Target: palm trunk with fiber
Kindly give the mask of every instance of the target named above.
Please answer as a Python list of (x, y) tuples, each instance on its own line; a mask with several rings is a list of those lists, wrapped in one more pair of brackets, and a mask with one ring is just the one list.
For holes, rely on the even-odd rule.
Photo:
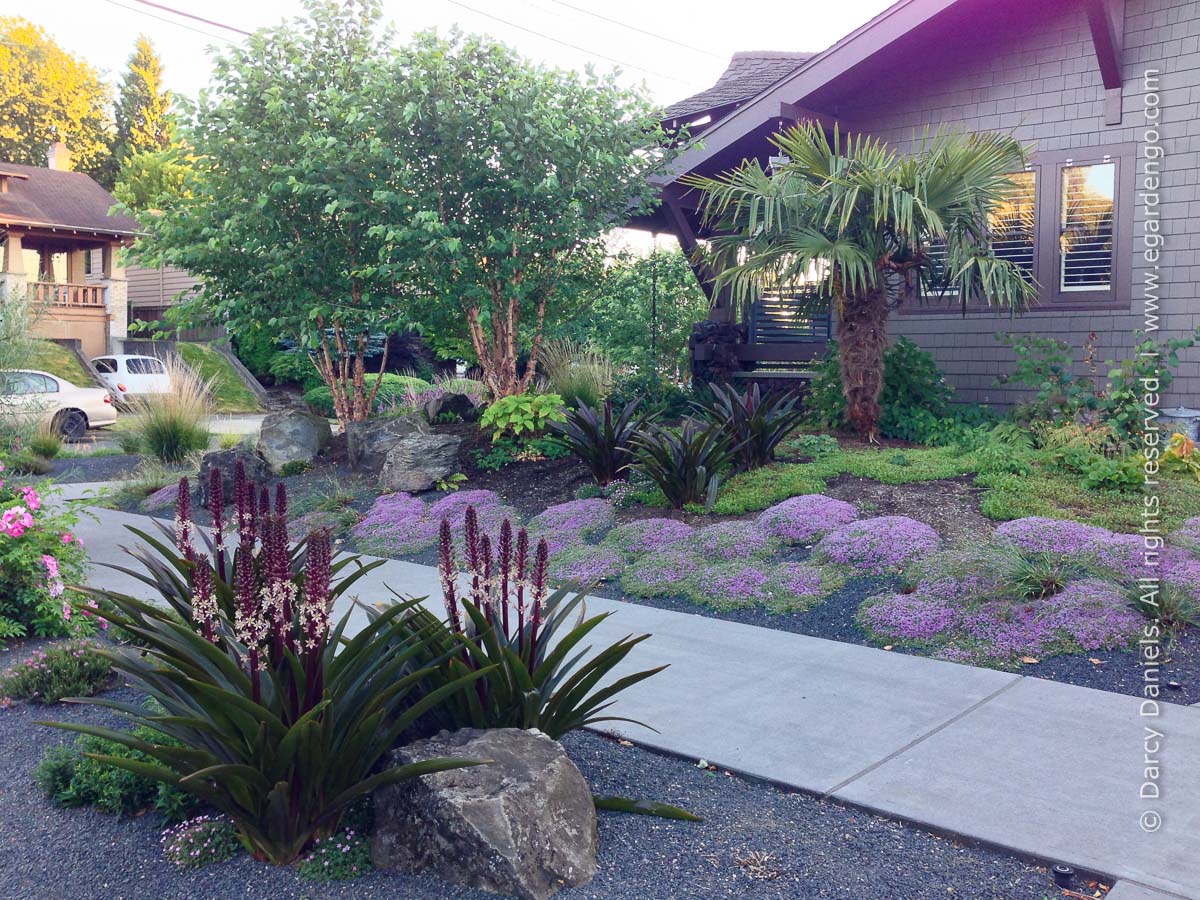
[(881, 286), (865, 293), (848, 295), (838, 305), (838, 336), (841, 372), (846, 400), (846, 419), (854, 429), (872, 441), (876, 440), (881, 408), (879, 401), (884, 380), (884, 354), (886, 349), (888, 308), (886, 289)]

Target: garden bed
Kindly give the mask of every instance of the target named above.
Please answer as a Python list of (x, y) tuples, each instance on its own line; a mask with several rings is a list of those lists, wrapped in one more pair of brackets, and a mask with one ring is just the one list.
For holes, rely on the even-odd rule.
[[(974, 847), (830, 802), (710, 770), (599, 735), (577, 732), (562, 741), (596, 793), (659, 799), (701, 814), (705, 822), (693, 823), (600, 812), (600, 872), (589, 886), (561, 892), (562, 897), (644, 898), (709, 897), (818, 898), (941, 898), (955, 896), (1001, 900), (1040, 900), (1054, 890), (1045, 869), (996, 851)], [(300, 879), (294, 868), (274, 868), (246, 856), (197, 870), (183, 870), (164, 859), (159, 844), (163, 824), (155, 812), (121, 819), (89, 810), (54, 808), (35, 786), (31, 772), (46, 748), (74, 740), (72, 735), (34, 724), (39, 718), (113, 726), (120, 717), (100, 708), (60, 705), (48, 708), (18, 704), (0, 714), (0, 780), (7, 786), (0, 809), (0, 860), (11, 896), (50, 896), (76, 899), (118, 895), (131, 898), (260, 897), (494, 897), (426, 877), (369, 873), (352, 882), (316, 883)], [(106, 699), (136, 703), (140, 697), (128, 687), (106, 693)]]

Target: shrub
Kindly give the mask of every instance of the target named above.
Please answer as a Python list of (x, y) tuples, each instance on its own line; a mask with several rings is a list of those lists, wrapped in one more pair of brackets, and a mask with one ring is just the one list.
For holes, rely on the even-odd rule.
[(8, 470), (13, 474), (39, 476), (48, 474), (52, 468), (51, 462), (27, 449), (22, 450), (11, 453), (6, 457)]
[[(430, 383), (413, 375), (403, 375), (392, 373), (384, 373), (375, 397), (375, 408), (379, 411), (387, 411), (401, 405), (403, 400), (409, 390), (425, 391), (433, 387)], [(329, 417), (334, 417), (334, 406), (331, 391), (327, 385), (321, 383), (306, 390), (304, 394), (304, 402), (317, 414)], [(368, 396), (381, 376), (375, 373), (367, 373), (364, 378)]]
[(759, 528), (788, 544), (807, 544), (819, 538), (828, 532), (857, 518), (857, 510), (852, 504), (819, 494), (807, 494), (790, 498), (763, 511), (756, 520)]
[(552, 554), (564, 546), (600, 537), (615, 525), (616, 519), (612, 505), (606, 500), (595, 498), (574, 500), (551, 506), (529, 521), (528, 526), (530, 533), (535, 539), (542, 538), (546, 540)]
[(1157, 342), (1143, 333), (1137, 331), (1131, 355), (1118, 364), (1109, 359), (1108, 384), (1099, 399), (1100, 413), (1105, 423), (1112, 427), (1121, 440), (1132, 441), (1145, 431), (1145, 398), (1148, 384), (1154, 384), (1157, 392), (1165, 394), (1173, 382), (1175, 370), (1179, 367), (1179, 351), (1195, 346), (1200, 337), (1200, 327), (1192, 335), (1186, 338), (1176, 338), (1163, 342)]
[[(35, 773), (37, 784), (54, 805), (65, 807), (93, 807), (106, 814), (121, 816), (134, 816), (153, 808), (168, 822), (176, 822), (193, 813), (198, 805), (195, 798), (174, 787), (133, 771), (105, 763), (96, 757), (118, 757), (149, 765), (154, 762), (153, 758), (139, 751), (97, 736), (85, 735), (76, 739), (73, 745), (50, 748), (43, 757)], [(172, 742), (162, 733), (140, 726), (134, 733), (139, 740), (159, 741), (181, 748), (179, 742)]]
[(710, 399), (700, 406), (706, 416), (720, 427), (730, 438), (734, 448), (736, 464), (740, 470), (751, 470), (768, 464), (773, 460), (777, 446), (798, 426), (803, 416), (803, 411), (799, 404), (800, 396), (797, 392), (769, 392), (764, 399), (756, 383), (741, 394), (731, 385), (713, 385)]
[(627, 674), (601, 688), (596, 687), (649, 635), (627, 636), (594, 654), (579, 644), (612, 613), (585, 618), (582, 594), (570, 598), (566, 590), (549, 591), (549, 550), (542, 540), (531, 555), (528, 534), (505, 520), (494, 543), (482, 532), (473, 507), (464, 516), (462, 554), (467, 570), (460, 571), (449, 519), (439, 525), (439, 564), (446, 614), (446, 621), (419, 607), (412, 608), (398, 623), (413, 636), (429, 635), (423, 654), (412, 660), (414, 669), (429, 670), (421, 688), (431, 696), (445, 695), (447, 686), (467, 677), (479, 677), (472, 690), (446, 697), (427, 722), (431, 727), (536, 728), (556, 740), (568, 732), (601, 721), (630, 721), (601, 714), (613, 698), (626, 688), (656, 674), (663, 667)]
[(928, 525), (905, 516), (887, 516), (860, 520), (838, 527), (820, 540), (814, 549), (813, 555), (816, 560), (844, 566), (872, 575), (897, 574), (912, 562), (937, 549), (940, 542), (937, 533)]
[(1013, 373), (996, 378), (996, 385), (1000, 387), (1017, 384), (1035, 392), (1034, 400), (1021, 404), (1013, 413), (1021, 421), (1045, 421), (1061, 424), (1072, 421), (1084, 410), (1095, 409), (1097, 405), (1095, 386), (1089, 378), (1078, 376), (1074, 373), (1073, 348), (1069, 343), (1032, 334), (1018, 336), (1006, 333), (997, 333), (996, 340), (1012, 349), (1016, 357)]
[[(333, 562), (328, 533), (316, 532), (293, 547), (288, 540), (286, 491), (278, 485), (273, 508), (265, 495), (260, 502), (240, 465), (235, 472), (235, 544), (226, 533), (220, 472), (213, 472), (212, 536), (191, 524), (187, 479), (181, 481), (176, 529), (159, 526), (159, 537), (131, 528), (142, 543), (129, 554), (149, 572), (141, 579), (159, 592), (161, 605), (111, 593), (101, 594), (118, 609), (114, 622), (151, 645), (149, 655), (109, 652), (112, 663), (163, 708), (164, 716), (123, 707), (121, 714), (182, 744), (186, 751), (127, 732), (63, 722), (43, 723), (105, 738), (153, 757), (151, 765), (104, 754), (97, 760), (179, 787), (227, 815), (237, 827), (240, 841), (258, 857), (280, 865), (293, 862), (314, 839), (336, 833), (347, 807), (376, 788), (422, 774), (458, 767), (470, 762), (444, 759), (374, 771), (399, 736), (429, 709), (487, 671), (443, 683), (439, 690), (417, 699), (408, 683), (393, 676), (406, 665), (430, 653), (425, 636), (408, 630), (403, 622), (418, 602), (397, 603), (347, 642), (341, 639), (352, 612), (334, 626), (328, 616), (338, 597), (374, 567), (349, 558)], [(164, 605), (189, 621), (193, 628), (180, 628), (164, 611)]]
[(678, 510), (688, 503), (704, 504), (706, 509), (711, 509), (716, 500), (722, 472), (733, 460), (730, 437), (713, 423), (702, 423), (689, 419), (677, 430), (651, 426), (633, 437), (636, 459), (633, 468), (658, 487), (671, 505)]
[(37, 456), (47, 460), (51, 460), (58, 456), (62, 450), (63, 444), (61, 436), (51, 427), (41, 426), (28, 440), (28, 450)]
[(612, 401), (605, 401), (602, 411), (583, 403), (566, 413), (565, 422), (551, 425), (558, 439), (586, 464), (598, 485), (606, 485), (620, 477), (630, 466), (634, 457), (633, 438), (643, 426), (643, 420), (636, 415), (638, 403), (633, 401), (623, 407), (614, 419)]
[(0, 676), (0, 696), (32, 700), (45, 704), (55, 703), (65, 697), (89, 696), (104, 690), (111, 681), (112, 671), (109, 659), (97, 652), (101, 645), (90, 641), (73, 641), (36, 650), (29, 656)]
[[(879, 425), (882, 436), (923, 442), (930, 431), (938, 427), (939, 420), (947, 415), (954, 391), (946, 382), (931, 355), (903, 336), (893, 342), (884, 353), (884, 383), (880, 398), (882, 413)], [(828, 353), (816, 366), (804, 404), (806, 418), (811, 424), (834, 429), (845, 427), (845, 401), (840, 370), (839, 352), (835, 342), (830, 342)]]
[(493, 442), (509, 436), (518, 440), (539, 436), (544, 433), (551, 423), (565, 421), (562, 398), (555, 394), (520, 394), (499, 399), (488, 406), (481, 418), (480, 424), (483, 429), (491, 429)]
[(171, 388), (166, 393), (138, 395), (128, 401), (134, 415), (131, 433), (140, 450), (165, 463), (181, 463), (192, 453), (207, 449), (210, 437), (206, 423), (212, 408), (212, 382), (203, 380), (176, 356), (164, 361)]
[(280, 477), (290, 477), (304, 474), (312, 469), (312, 463), (304, 460), (292, 460), (283, 464), (280, 468), (279, 473)]
[(236, 827), (226, 817), (202, 815), (164, 830), (160, 841), (164, 857), (181, 868), (197, 868), (231, 859), (243, 850)]
[(779, 542), (771, 535), (752, 522), (728, 521), (706, 526), (697, 530), (691, 538), (690, 547), (702, 558), (712, 561), (727, 561), (751, 558), (768, 558), (778, 550)]
[(33, 487), (16, 487), (3, 481), (4, 465), (0, 462), (0, 638), (32, 636), (59, 637), (91, 631), (93, 623), (89, 615), (72, 616), (72, 605), (64, 598), (65, 584), (82, 582), (85, 558), (84, 552), (72, 531), (78, 518), (70, 506), (49, 506), (44, 502), (54, 494), (52, 490), (39, 491)]
[(1143, 484), (1143, 469), (1136, 458), (1115, 459), (1104, 457), (1096, 457), (1086, 463), (1082, 470), (1080, 482), (1083, 487), (1093, 490), (1110, 490), (1128, 492), (1140, 490)]
[(801, 457), (817, 457), (839, 452), (840, 448), (838, 441), (834, 436), (827, 434), (817, 434), (803, 433), (790, 435), (784, 442), (787, 451)]
[(679, 520), (664, 518), (641, 519), (618, 526), (608, 533), (602, 543), (617, 550), (628, 558), (635, 558), (647, 553), (656, 553), (667, 548), (679, 547), (689, 542), (695, 531), (693, 527)]
[[(297, 384), (307, 392), (312, 389), (323, 386), (323, 382), (309, 353), (300, 348), (289, 350), (282, 350), (272, 353), (267, 363), (267, 371), (277, 383)], [(330, 408), (332, 411), (332, 401), (330, 400)], [(325, 388), (327, 395), (329, 388)]]
[(640, 403), (649, 416), (672, 420), (679, 418), (689, 411), (692, 399), (690, 392), (654, 369), (648, 368), (619, 376), (615, 379), (610, 398), (616, 407), (623, 407), (635, 401)]
[(583, 346), (568, 338), (544, 341), (539, 360), (551, 392), (560, 396), (567, 406), (574, 408), (584, 405), (597, 408), (607, 399), (611, 391), (613, 379), (612, 363), (607, 353), (597, 348)]

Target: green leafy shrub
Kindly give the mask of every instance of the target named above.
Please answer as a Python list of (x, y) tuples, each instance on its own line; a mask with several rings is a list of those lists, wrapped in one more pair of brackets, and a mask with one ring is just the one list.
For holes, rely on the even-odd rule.
[[(409, 390), (421, 391), (431, 389), (431, 383), (415, 376), (390, 373), (383, 373), (375, 399), (376, 409), (385, 409), (400, 405)], [(334, 407), (330, 389), (322, 383), (305, 390), (304, 400), (317, 414), (332, 418), (334, 414)], [(367, 373), (364, 378), (368, 395), (380, 377), (374, 373)]]
[(565, 421), (551, 426), (559, 441), (586, 464), (597, 484), (604, 486), (621, 477), (632, 463), (634, 451), (633, 438), (642, 427), (643, 421), (637, 414), (638, 402), (634, 401), (626, 405), (614, 418), (612, 401), (605, 401), (603, 410), (598, 410), (584, 403), (566, 413)]
[[(54, 805), (65, 807), (93, 807), (107, 814), (132, 816), (153, 808), (168, 822), (180, 821), (193, 813), (198, 805), (195, 798), (173, 786), (130, 770), (103, 762), (97, 757), (116, 757), (147, 765), (154, 764), (152, 757), (116, 742), (92, 735), (83, 735), (72, 744), (50, 748), (43, 757), (35, 772), (36, 783)], [(140, 740), (162, 742), (165, 746), (182, 747), (178, 742), (172, 742), (162, 733), (140, 726), (133, 734)]]
[(817, 434), (803, 433), (791, 435), (780, 445), (780, 449), (796, 456), (809, 457), (817, 457), (840, 451), (840, 445), (834, 436), (827, 434)]
[(54, 492), (52, 488), (41, 491), (31, 486), (17, 487), (4, 481), (4, 463), (0, 463), (0, 638), (32, 636), (57, 637), (90, 632), (95, 623), (90, 614), (72, 616), (72, 607), (64, 598), (65, 586), (83, 581), (85, 554), (72, 532), (78, 517), (70, 505), (46, 504)]
[(1096, 408), (1098, 402), (1094, 383), (1089, 378), (1075, 375), (1073, 349), (1070, 343), (1034, 334), (1016, 335), (998, 332), (996, 340), (1012, 349), (1017, 359), (1013, 371), (996, 379), (996, 387), (1019, 385), (1034, 392), (1034, 399), (1021, 404), (1012, 412), (1019, 421), (1046, 421), (1057, 424), (1073, 421), (1082, 411)]
[(478, 448), (472, 450), (471, 454), (476, 466), (487, 471), (497, 471), (512, 463), (535, 461), (543, 459), (560, 459), (570, 455), (571, 451), (555, 438), (547, 436), (518, 440), (508, 438), (501, 438), (486, 449)]
[[(329, 532), (317, 531), (293, 546), (288, 538), (286, 492), (279, 485), (273, 505), (250, 506), (253, 489), (240, 466), (234, 471), (236, 540), (225, 534), (223, 504), (213, 504), (214, 534), (197, 529), (190, 519), (190, 486), (181, 479), (175, 528), (159, 525), (159, 536), (130, 528), (139, 541), (130, 554), (146, 572), (136, 576), (160, 595), (160, 604), (98, 591), (117, 609), (112, 621), (151, 646), (147, 655), (108, 651), (112, 664), (162, 708), (164, 715), (125, 706), (118, 710), (135, 724), (159, 731), (186, 749), (125, 731), (64, 722), (42, 723), (112, 741), (152, 757), (152, 764), (100, 753), (94, 759), (178, 787), (230, 817), (244, 845), (259, 857), (280, 865), (292, 863), (314, 839), (337, 833), (347, 807), (376, 788), (419, 775), (472, 764), (464, 760), (441, 759), (375, 771), (379, 762), (420, 716), (489, 671), (481, 670), (417, 699), (413, 682), (395, 679), (396, 674), (416, 658), (428, 658), (427, 639), (404, 630), (403, 621), (418, 602), (398, 603), (348, 640), (343, 638), (352, 610), (334, 625), (328, 616), (337, 599), (373, 566), (350, 556), (333, 563)], [(165, 606), (192, 624), (181, 629)]]
[(1090, 461), (1081, 469), (1081, 484), (1086, 488), (1096, 490), (1139, 491), (1143, 483), (1142, 467), (1135, 458), (1109, 458), (1101, 456)]
[[(583, 595), (569, 596), (567, 589), (549, 590), (549, 551), (543, 538), (531, 555), (528, 536), (524, 529), (515, 532), (508, 518), (501, 523), (494, 557), (472, 506), (464, 516), (463, 557), (467, 562), (466, 591), (460, 589), (458, 560), (449, 521), (443, 518), (439, 531), (439, 560), (446, 620), (408, 602), (398, 605), (408, 610), (399, 620), (402, 648), (420, 643), (422, 649), (410, 656), (409, 666), (424, 673), (421, 690), (428, 696), (445, 695), (422, 725), (428, 731), (464, 728), (537, 728), (555, 740), (576, 729), (603, 721), (632, 721), (601, 714), (619, 692), (661, 671), (662, 667), (631, 673), (598, 687), (648, 635), (628, 636), (594, 653), (582, 642), (613, 613), (586, 617)], [(472, 689), (449, 695), (447, 686), (481, 675)], [(385, 611), (369, 611), (374, 622), (395, 612), (395, 606)]]
[(100, 645), (91, 641), (72, 641), (67, 643), (55, 644), (37, 650), (0, 676), (0, 695), (18, 699), (32, 700), (44, 704), (56, 703), (65, 697), (89, 696), (104, 690), (111, 681), (112, 671), (109, 660), (99, 652)]
[(631, 373), (617, 376), (614, 381), (610, 398), (616, 407), (623, 407), (634, 401), (639, 402), (649, 417), (671, 420), (678, 419), (690, 410), (693, 398), (691, 392), (654, 369), (644, 368)]
[(688, 419), (676, 430), (651, 425), (633, 437), (636, 457), (633, 469), (655, 485), (674, 508), (679, 509), (688, 504), (701, 504), (710, 511), (716, 501), (722, 474), (732, 463), (734, 454), (731, 438), (719, 425)]
[[(276, 351), (270, 357), (267, 364), (267, 371), (277, 383), (282, 383), (299, 385), (305, 392), (323, 386), (323, 382), (308, 352), (298, 349)], [(330, 410), (333, 402), (329, 399)], [(325, 393), (328, 397), (328, 387)]]
[[(882, 436), (925, 443), (927, 436), (948, 413), (953, 397), (953, 389), (946, 381), (931, 355), (903, 336), (889, 346), (884, 355), (884, 381), (880, 401), (882, 412), (879, 425)], [(812, 424), (837, 430), (846, 426), (845, 415), (846, 403), (843, 389), (838, 348), (835, 342), (831, 342), (826, 355), (814, 368), (814, 375), (804, 402), (806, 420)]]
[(753, 384), (743, 393), (728, 385), (713, 385), (709, 399), (700, 406), (706, 416), (731, 439), (737, 469), (745, 471), (765, 466), (772, 461), (777, 447), (799, 424), (803, 416), (799, 395), (796, 391), (770, 392), (764, 398), (758, 384)]
[(491, 429), (493, 443), (507, 437), (519, 440), (543, 435), (551, 423), (566, 421), (562, 397), (555, 394), (521, 394), (502, 398), (489, 405), (482, 415), (480, 422), (481, 428)]
[(1112, 428), (1120, 439), (1131, 442), (1145, 431), (1145, 397), (1148, 383), (1157, 383), (1157, 392), (1164, 395), (1174, 380), (1174, 374), (1179, 365), (1179, 351), (1194, 347), (1200, 338), (1200, 327), (1192, 335), (1186, 338), (1157, 342), (1140, 332), (1136, 333), (1131, 355), (1118, 364), (1108, 360), (1108, 383), (1099, 400), (1100, 412), (1104, 422)]
[(199, 868), (233, 858), (244, 849), (239, 839), (236, 827), (226, 818), (203, 815), (177, 825), (164, 831), (161, 841), (164, 857), (179, 867), (189, 869)]
[(38, 455), (27, 448), (9, 454), (5, 457), (7, 468), (12, 474), (39, 476), (48, 474), (52, 468), (51, 463), (45, 458)]
[(302, 460), (293, 460), (284, 464), (280, 467), (279, 474), (282, 477), (290, 477), (304, 474), (312, 469), (312, 463)]
[(347, 828), (329, 837), (316, 839), (309, 853), (298, 862), (297, 873), (302, 880), (322, 882), (354, 880), (371, 871), (373, 867), (368, 836), (358, 829)]

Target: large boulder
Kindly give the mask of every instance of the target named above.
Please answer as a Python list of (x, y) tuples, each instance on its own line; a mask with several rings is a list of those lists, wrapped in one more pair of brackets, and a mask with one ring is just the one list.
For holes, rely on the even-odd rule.
[(458, 471), (458, 456), (462, 438), (450, 435), (434, 434), (412, 434), (402, 438), (392, 446), (388, 452), (380, 473), (380, 488), (387, 492), (418, 492), (432, 489), (438, 481)]
[(361, 421), (348, 423), (345, 428), (348, 460), (354, 472), (379, 473), (391, 448), (400, 440), (408, 435), (425, 433), (429, 430), (425, 422), (417, 417), (404, 416), (378, 417)]
[(220, 470), (222, 474), (223, 496), (227, 507), (232, 505), (234, 498), (234, 477), (236, 465), (240, 459), (244, 467), (248, 480), (256, 484), (269, 484), (272, 479), (270, 468), (264, 459), (255, 452), (244, 446), (239, 445), (234, 448), (206, 453), (202, 459), (199, 471), (200, 504), (207, 509), (210, 503), (211, 472), (215, 468)]
[(329, 420), (306, 411), (286, 410), (269, 414), (263, 420), (257, 444), (257, 451), (276, 472), (289, 463), (299, 462), (310, 463), (328, 446), (332, 439), (332, 431)]
[(537, 730), (502, 729), (484, 730), (466, 729), (441, 734), (392, 751), (390, 765), (405, 765), (440, 756), (492, 761), (488, 764), (441, 772), (388, 786), (374, 793), (374, 831), (370, 844), (374, 866), (385, 871), (430, 872), (443, 879), (502, 894), (535, 900), (549, 897), (562, 887), (586, 884), (597, 871), (598, 830), (591, 791), (584, 778), (559, 744)]
[(447, 393), (428, 400), (424, 406), (424, 412), (429, 421), (433, 422), (442, 414), (450, 414), (465, 422), (475, 421), (481, 414), (479, 408), (471, 397), (462, 393)]

